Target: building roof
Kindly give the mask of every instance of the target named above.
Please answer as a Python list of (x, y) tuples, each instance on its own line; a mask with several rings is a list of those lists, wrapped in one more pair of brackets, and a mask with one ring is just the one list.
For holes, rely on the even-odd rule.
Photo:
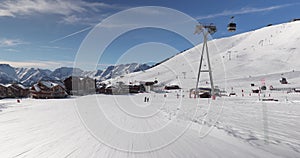
[(42, 90), (39, 88), (38, 84), (34, 84), (33, 86), (36, 91), (39, 92)]
[(21, 84), (16, 84), (17, 86), (23, 89), (26, 89), (26, 87)]
[(48, 88), (52, 88), (58, 86), (63, 87), (61, 88), (65, 88), (64, 84), (60, 82), (48, 81), (39, 81), (39, 83), (47, 87)]
[(48, 81), (40, 81), (40, 83), (48, 88), (51, 88), (57, 86), (58, 84)]

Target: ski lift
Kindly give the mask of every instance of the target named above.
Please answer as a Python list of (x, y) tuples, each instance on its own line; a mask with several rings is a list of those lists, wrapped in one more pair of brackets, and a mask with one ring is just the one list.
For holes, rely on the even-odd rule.
[(215, 33), (216, 31), (217, 33), (217, 29), (216, 26), (212, 23), (209, 25), (204, 25), (204, 29), (205, 27), (210, 35), (211, 33), (211, 35)]
[(203, 24), (196, 25), (196, 28), (194, 34), (198, 34), (202, 32), (203, 32), (204, 29), (206, 29), (209, 34), (212, 35), (216, 32), (217, 32), (217, 27), (212, 23), (208, 25), (201, 25)]
[(229, 32), (235, 32), (236, 30), (236, 23), (233, 22), (234, 16), (231, 17), (231, 21), (228, 25), (227, 28)]

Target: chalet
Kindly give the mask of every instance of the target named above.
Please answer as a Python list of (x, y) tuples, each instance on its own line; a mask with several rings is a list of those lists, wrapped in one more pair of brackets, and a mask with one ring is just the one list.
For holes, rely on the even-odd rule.
[(158, 81), (156, 80), (154, 81), (145, 81), (147, 82), (144, 81), (140, 82), (140, 85), (144, 86), (146, 92), (154, 91), (153, 90), (154, 85), (158, 83)]
[(104, 92), (106, 94), (113, 94), (113, 89), (115, 89), (115, 87), (111, 85), (107, 85), (107, 87), (105, 87)]
[(7, 95), (7, 87), (5, 85), (1, 84), (0, 85), (0, 98), (2, 99), (6, 97)]
[(92, 94), (96, 93), (96, 81), (94, 79), (86, 77), (84, 77), (70, 76), (64, 80), (64, 84), (66, 88), (67, 93), (71, 95), (83, 95)]
[(97, 87), (96, 92), (99, 94), (123, 94), (136, 93), (145, 92), (145, 89), (143, 85), (131, 85), (133, 84), (126, 85), (125, 83), (121, 82), (117, 82), (117, 84), (111, 85), (113, 84), (108, 84), (102, 83), (98, 84)]
[(98, 85), (97, 83), (96, 92), (98, 94), (105, 94), (105, 90), (107, 85), (104, 83), (99, 83)]
[(7, 90), (6, 93), (6, 97), (13, 98), (19, 98), (28, 97), (29, 93), (29, 89), (20, 84), (14, 83), (12, 84), (10, 84), (6, 85)]
[(56, 83), (49, 81), (39, 81), (39, 82), (33, 85), (30, 89), (30, 96), (33, 98), (49, 99), (52, 98), (63, 98), (67, 97), (67, 94), (63, 85), (58, 83)]
[(136, 93), (145, 92), (145, 87), (142, 85), (129, 85), (129, 92), (132, 93)]
[(72, 76), (71, 76), (67, 78), (63, 81), (64, 83), (65, 89), (68, 94), (71, 95), (72, 95)]

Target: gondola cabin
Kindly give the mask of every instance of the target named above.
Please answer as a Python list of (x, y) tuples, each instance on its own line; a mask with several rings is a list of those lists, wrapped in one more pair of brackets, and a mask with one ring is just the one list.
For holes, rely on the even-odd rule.
[(236, 23), (234, 23), (234, 16), (232, 16), (231, 19), (230, 23), (227, 25), (227, 30), (230, 32), (235, 32), (236, 30)]
[(229, 23), (227, 27), (227, 30), (230, 32), (235, 32), (236, 30), (236, 23), (232, 23), (234, 22), (230, 23)]

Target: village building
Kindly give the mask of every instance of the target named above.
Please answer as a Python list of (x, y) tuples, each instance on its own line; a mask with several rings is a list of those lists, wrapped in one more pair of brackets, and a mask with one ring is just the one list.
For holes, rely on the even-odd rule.
[(96, 92), (96, 81), (94, 79), (86, 77), (84, 77), (70, 76), (63, 81), (66, 88), (66, 90), (69, 95), (80, 95), (95, 94)]
[(129, 92), (132, 93), (138, 93), (145, 92), (145, 87), (144, 86), (139, 84), (140, 85), (129, 85)]
[(122, 82), (118, 82), (115, 84), (98, 83), (96, 91), (98, 94), (114, 94), (118, 95), (125, 94), (134, 93), (138, 93), (145, 92), (145, 89), (143, 85), (137, 84), (132, 84), (126, 85), (126, 84)]
[(44, 99), (59, 98), (63, 98), (67, 97), (67, 92), (66, 94), (65, 88), (62, 84), (56, 83), (49, 81), (39, 81), (39, 82), (33, 85), (30, 89), (30, 95), (33, 99), (34, 98), (40, 99), (38, 98)]
[(5, 85), (1, 84), (0, 85), (0, 99), (6, 98), (7, 96), (7, 87)]
[(158, 81), (156, 80), (154, 81), (142, 81), (141, 80), (140, 85), (144, 86), (145, 90), (145, 92), (150, 92), (154, 90), (154, 85), (158, 83)]
[(14, 83), (12, 84), (8, 84), (6, 85), (0, 84), (0, 98), (21, 98), (28, 97), (29, 93), (29, 89), (20, 84)]
[[(201, 87), (197, 88), (195, 91), (195, 88), (190, 89), (189, 97), (192, 98), (192, 97), (203, 98), (211, 98), (212, 94), (211, 96), (211, 90), (212, 92), (211, 88)], [(221, 96), (221, 90), (217, 87), (215, 87), (214, 91), (214, 95), (217, 96)]]
[(99, 94), (105, 94), (106, 86), (108, 86), (104, 83), (98, 83), (96, 86), (96, 93)]
[(129, 85), (127, 85), (123, 82), (118, 82), (114, 85), (107, 86), (109, 87), (106, 89), (111, 89), (111, 93), (114, 95), (125, 95), (130, 93), (129, 89)]
[(14, 83), (12, 84), (10, 84), (6, 85), (7, 90), (6, 93), (6, 97), (13, 98), (21, 98), (28, 97), (29, 93), (29, 89), (20, 84)]

